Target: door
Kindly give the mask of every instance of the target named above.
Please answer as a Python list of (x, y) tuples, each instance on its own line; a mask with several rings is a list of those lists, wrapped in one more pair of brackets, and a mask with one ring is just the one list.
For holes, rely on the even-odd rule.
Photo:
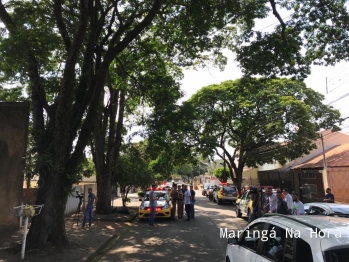
[(248, 228), (247, 228), (242, 232), (240, 232), (239, 245), (232, 246), (230, 250), (229, 255), (232, 259), (232, 261), (237, 262), (254, 262), (257, 257), (257, 251), (260, 245), (260, 237), (266, 225), (263, 221), (258, 223), (250, 224)]

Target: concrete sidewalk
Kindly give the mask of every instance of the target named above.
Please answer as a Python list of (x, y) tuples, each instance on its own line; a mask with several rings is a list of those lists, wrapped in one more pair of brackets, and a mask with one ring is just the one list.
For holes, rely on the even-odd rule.
[[(108, 245), (111, 241), (116, 239), (126, 232), (131, 225), (132, 227), (132, 222), (137, 215), (138, 207), (140, 203), (137, 194), (131, 194), (127, 196), (131, 199), (131, 203), (127, 203), (127, 207), (131, 214), (123, 214), (101, 215), (97, 214), (94, 216), (92, 225), (90, 229), (80, 228), (77, 227), (77, 220), (74, 213), (66, 217), (66, 229), (67, 235), (70, 241), (70, 246), (64, 249), (50, 248), (44, 251), (34, 250), (26, 252), (24, 260), (20, 260), (21, 244), (23, 231), (19, 231), (12, 235), (5, 238), (0, 236), (0, 262), (24, 261), (28, 261), (32, 262), (37, 261), (43, 262), (66, 261), (92, 261), (95, 256)], [(121, 207), (122, 203), (120, 198), (118, 198), (113, 201), (113, 207)], [(81, 227), (83, 213), (81, 213), (78, 222), (78, 226)]]

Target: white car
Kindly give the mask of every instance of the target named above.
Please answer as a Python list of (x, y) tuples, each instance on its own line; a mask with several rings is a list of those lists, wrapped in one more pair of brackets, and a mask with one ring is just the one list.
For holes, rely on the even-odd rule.
[(226, 251), (226, 261), (235, 262), (265, 262), (269, 261), (298, 262), (344, 262), (349, 261), (349, 224), (347, 218), (319, 216), (289, 216), (277, 214), (269, 214), (252, 222), (244, 229), (240, 231), (231, 231), (224, 235), (228, 238), (228, 243)]

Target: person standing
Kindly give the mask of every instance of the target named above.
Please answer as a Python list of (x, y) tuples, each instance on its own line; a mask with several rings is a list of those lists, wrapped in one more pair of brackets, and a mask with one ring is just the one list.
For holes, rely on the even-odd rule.
[(181, 186), (178, 186), (178, 199), (177, 203), (178, 209), (177, 214), (178, 212), (178, 219), (182, 219), (183, 217), (184, 200), (184, 196), (182, 191)]
[(196, 194), (194, 190), (193, 191), (193, 187), (191, 184), (190, 189), (191, 197), (192, 201), (191, 206), (191, 210), (190, 214), (191, 218), (195, 219), (195, 212), (194, 208), (195, 202), (196, 201), (195, 198), (195, 194)]
[(292, 215), (293, 213), (293, 199), (291, 195), (290, 195), (288, 190), (289, 189), (285, 188), (284, 187), (283, 192), (285, 196), (285, 199), (284, 200), (286, 201), (288, 208), (289, 212), (289, 215)]
[(173, 184), (173, 188), (171, 192), (171, 201), (172, 205), (171, 214), (171, 218), (172, 220), (176, 220), (175, 217), (176, 213), (177, 205), (178, 196), (177, 185)]
[(277, 206), (276, 213), (281, 214), (288, 215), (289, 212), (288, 207), (286, 201), (283, 200), (282, 196), (282, 192), (280, 191), (278, 191), (276, 195), (278, 200), (277, 202)]
[(329, 188), (326, 189), (326, 194), (324, 199), (323, 202), (332, 203), (334, 203), (334, 196), (331, 192), (331, 189)]
[(187, 221), (190, 221), (190, 218), (192, 198), (191, 196), (190, 189), (189, 191), (187, 185), (185, 185), (184, 188), (185, 191), (184, 196), (184, 200), (185, 208), (187, 215)]
[(261, 217), (261, 211), (260, 206), (261, 208), (260, 201), (260, 193), (257, 188), (253, 188), (252, 201), (252, 212), (249, 219), (249, 222), (251, 222), (260, 217)]
[(149, 227), (158, 227), (154, 223), (156, 212), (157, 200), (155, 192), (157, 186), (156, 185), (152, 185), (152, 188), (150, 192), (149, 193), (149, 205), (150, 209), (149, 222)]
[(274, 193), (273, 192), (271, 188), (267, 188), (266, 190), (266, 194), (268, 198), (268, 203), (265, 207), (264, 209), (266, 213), (273, 213), (274, 210), (277, 210), (277, 202), (278, 200), (276, 194)]
[(93, 210), (94, 206), (98, 199), (97, 198), (93, 192), (92, 194), (92, 188), (88, 188), (88, 202), (85, 210), (83, 219), (82, 228), (84, 228), (86, 223), (87, 216), (89, 216), (89, 229), (91, 226), (92, 222), (92, 218)]
[(304, 204), (298, 199), (298, 195), (295, 191), (294, 193), (293, 191), (292, 196), (294, 202), (293, 203), (293, 215), (305, 215)]

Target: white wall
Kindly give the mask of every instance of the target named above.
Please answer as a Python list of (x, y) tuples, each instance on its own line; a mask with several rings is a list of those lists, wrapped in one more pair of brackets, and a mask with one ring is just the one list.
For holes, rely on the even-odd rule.
[(79, 198), (76, 198), (76, 192), (74, 191), (78, 191), (81, 192), (81, 186), (74, 186), (75, 188), (72, 195), (68, 197), (68, 199), (66, 205), (65, 214), (68, 214), (75, 213), (77, 209), (79, 202)]

